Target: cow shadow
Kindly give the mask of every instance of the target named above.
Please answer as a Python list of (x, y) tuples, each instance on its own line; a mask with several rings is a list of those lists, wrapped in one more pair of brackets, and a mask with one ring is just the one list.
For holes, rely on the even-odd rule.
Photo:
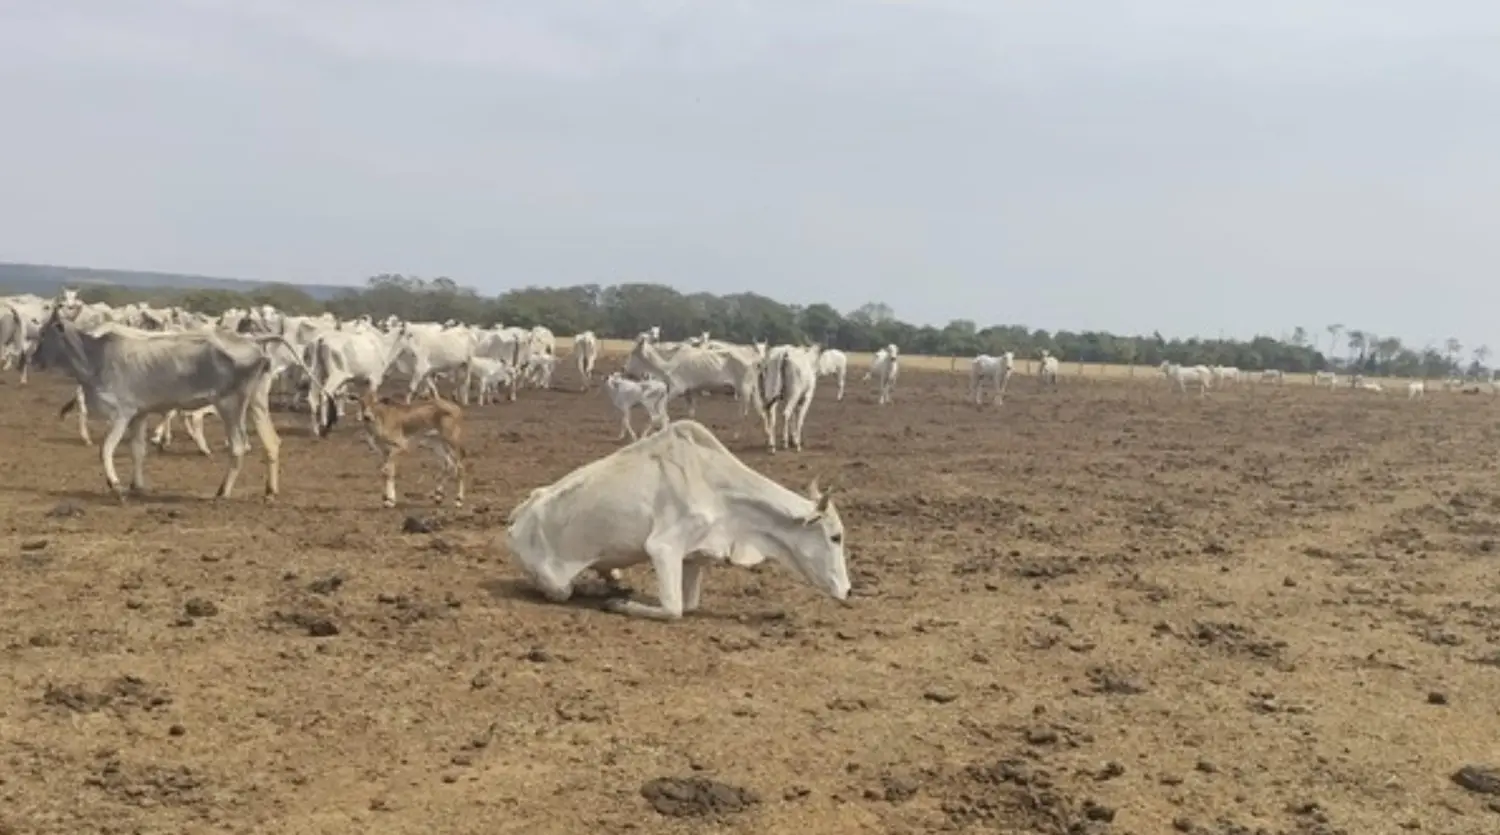
[(603, 581), (581, 581), (575, 584), (572, 596), (567, 601), (559, 603), (548, 600), (542, 593), (522, 578), (503, 578), (479, 583), (479, 587), (495, 600), (521, 603), (546, 608), (570, 608), (592, 610), (603, 610), (610, 601), (635, 597), (635, 591), (627, 586), (611, 591)]

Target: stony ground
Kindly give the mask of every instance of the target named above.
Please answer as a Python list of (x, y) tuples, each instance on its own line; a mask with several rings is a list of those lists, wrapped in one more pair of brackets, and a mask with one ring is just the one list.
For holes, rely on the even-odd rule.
[[(46, 378), (0, 384), (0, 523), (0, 833), (931, 832), (1144, 833), (1479, 833), (1500, 827), (1500, 787), (1461, 767), (1500, 761), (1500, 501), (1493, 399), (1449, 394), (1420, 402), (1291, 388), (1181, 400), (1142, 383), (1069, 380), (1054, 394), (1021, 385), (1002, 409), (964, 407), (958, 377), (910, 373), (884, 410), (858, 385), (841, 404), (823, 390), (809, 421), (807, 453), (767, 456), (753, 434), (731, 440), (731, 402), (712, 400), (699, 414), (755, 467), (799, 489), (816, 473), (841, 479), (857, 599), (841, 608), (774, 568), (711, 573), (703, 613), (676, 624), (641, 623), (585, 607), (546, 606), (519, 589), (502, 544), (504, 514), (529, 491), (614, 448), (615, 422), (600, 393), (524, 392), (521, 401), (471, 411), (472, 506), (434, 509), (422, 499), (435, 468), (425, 463), (404, 472), (405, 507), (382, 510), (373, 457), (346, 426), (324, 442), (308, 439), (302, 415), (278, 414), (285, 442), (284, 497), (271, 507), (258, 500), (263, 468), (251, 460), (233, 500), (210, 503), (223, 464), (199, 458), (184, 437), (147, 463), (154, 494), (122, 506), (105, 496), (97, 458), (55, 414), (68, 389)], [(433, 523), (430, 532), (402, 532), (411, 514)], [(629, 580), (651, 590), (646, 569)]]

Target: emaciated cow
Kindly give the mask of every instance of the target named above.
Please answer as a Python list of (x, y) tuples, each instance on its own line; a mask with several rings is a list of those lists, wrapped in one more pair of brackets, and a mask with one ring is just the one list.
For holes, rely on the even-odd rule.
[(741, 463), (703, 424), (681, 419), (661, 430), (569, 473), (551, 485), (534, 490), (508, 517), (508, 549), (529, 580), (553, 603), (570, 599), (576, 578), (588, 569), (617, 580), (620, 569), (649, 561), (657, 578), (659, 606), (615, 597), (607, 607), (612, 611), (643, 618), (674, 620), (699, 607), (704, 573), (711, 562), (751, 567), (769, 557), (799, 573), (809, 584), (838, 600), (846, 600), (850, 590), (844, 547), (844, 528), (828, 492), (820, 492), (815, 478), (805, 498)]

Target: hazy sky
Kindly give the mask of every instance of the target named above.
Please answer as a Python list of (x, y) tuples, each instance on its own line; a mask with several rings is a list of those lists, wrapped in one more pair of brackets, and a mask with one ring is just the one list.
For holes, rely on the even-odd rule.
[(449, 276), (492, 293), (518, 285), (653, 280), (688, 290), (757, 291), (790, 302), (828, 301), (843, 309), (879, 299), (913, 322), (963, 318), (1055, 328), (1242, 335), (1339, 322), (1420, 343), (1449, 336), (1500, 347), (1500, 13), (1494, 0), (1075, 0), (533, 0), (0, 0), (0, 259), (175, 271), (258, 279), (355, 283), (383, 271)]

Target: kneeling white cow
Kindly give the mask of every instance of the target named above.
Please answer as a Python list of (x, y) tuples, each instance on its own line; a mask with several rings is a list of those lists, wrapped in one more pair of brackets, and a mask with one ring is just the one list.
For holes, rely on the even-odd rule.
[(510, 553), (530, 581), (553, 603), (569, 600), (577, 576), (589, 569), (614, 579), (623, 568), (649, 561), (657, 578), (659, 606), (621, 599), (611, 600), (610, 610), (639, 617), (671, 621), (699, 607), (703, 577), (710, 562), (752, 567), (768, 557), (798, 572), (809, 584), (838, 600), (846, 600), (850, 590), (844, 547), (844, 528), (828, 494), (819, 492), (815, 479), (805, 498), (744, 465), (701, 423), (680, 419), (661, 431), (573, 471), (551, 485), (536, 490), (509, 514), (507, 540)]

